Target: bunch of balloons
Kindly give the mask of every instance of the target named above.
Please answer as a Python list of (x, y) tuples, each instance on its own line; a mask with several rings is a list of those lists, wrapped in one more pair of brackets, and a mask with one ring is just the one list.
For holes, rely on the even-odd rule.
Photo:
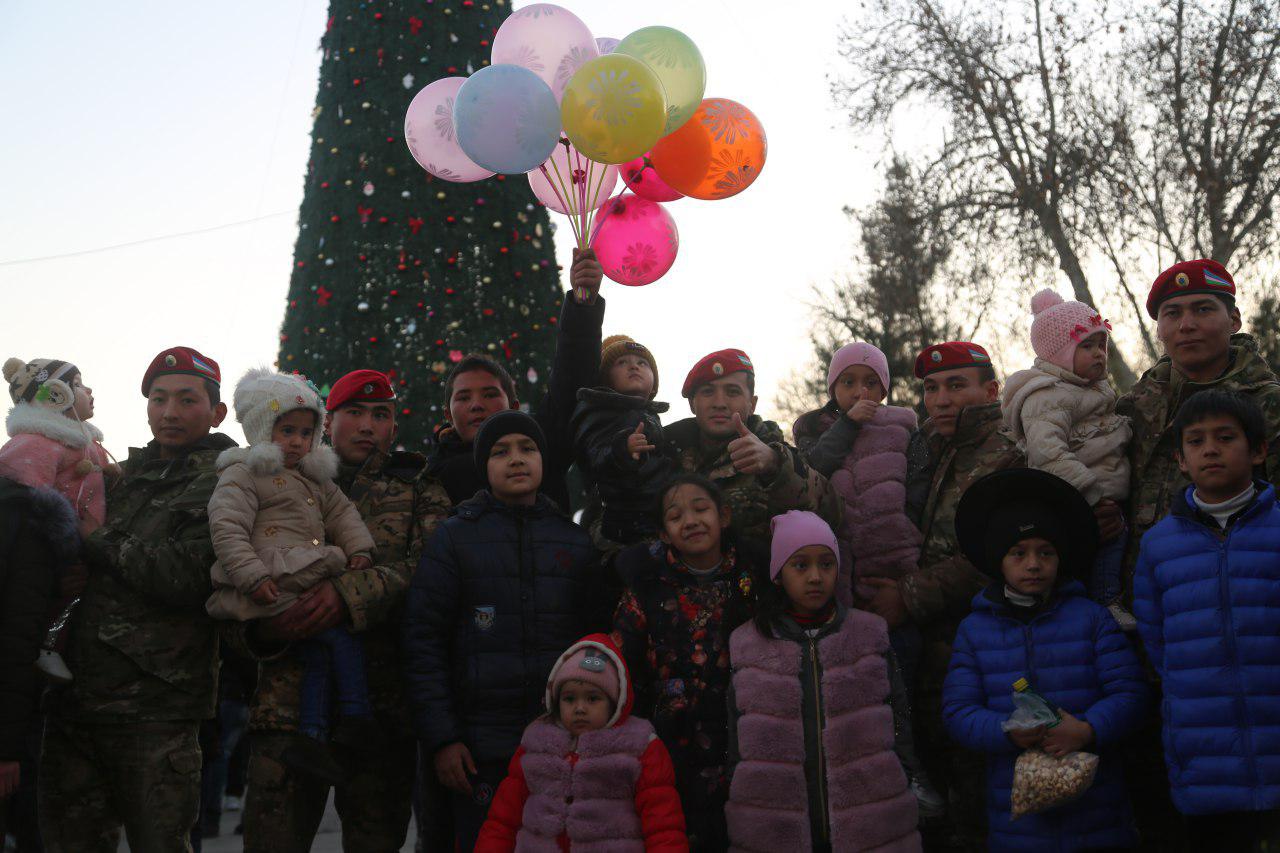
[[(499, 27), (492, 44), (492, 64), (467, 77), (445, 77), (426, 86), (412, 99), (405, 120), (406, 139), (416, 162), (437, 178), (457, 182), (477, 181), (498, 174), (527, 174), (533, 192), (548, 208), (568, 216), (579, 249), (591, 245), (609, 278), (627, 286), (647, 285), (664, 275), (674, 263), (680, 241), (675, 222), (662, 204), (686, 197), (708, 200), (726, 199), (745, 190), (758, 177), (766, 159), (767, 144), (762, 124), (748, 108), (729, 99), (705, 98), (706, 68), (696, 44), (680, 31), (664, 26), (643, 27), (622, 39), (596, 38), (578, 17), (561, 7), (539, 2), (516, 11)], [(620, 177), (625, 189), (612, 196)]]

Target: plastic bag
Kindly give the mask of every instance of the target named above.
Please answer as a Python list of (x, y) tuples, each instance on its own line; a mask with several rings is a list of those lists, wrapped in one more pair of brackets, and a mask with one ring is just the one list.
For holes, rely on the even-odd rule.
[(1046, 703), (1042, 698), (1031, 692), (1015, 692), (1011, 695), (1015, 710), (1009, 718), (1001, 723), (1002, 730), (1006, 732), (1013, 730), (1029, 730), (1042, 726), (1051, 727), (1060, 722), (1060, 718)]
[(1017, 759), (1013, 774), (1010, 817), (1011, 822), (1024, 815), (1040, 812), (1073, 800), (1083, 795), (1093, 783), (1099, 761), (1098, 755), (1084, 752), (1071, 752), (1061, 758), (1054, 758), (1036, 747), (1024, 751)]

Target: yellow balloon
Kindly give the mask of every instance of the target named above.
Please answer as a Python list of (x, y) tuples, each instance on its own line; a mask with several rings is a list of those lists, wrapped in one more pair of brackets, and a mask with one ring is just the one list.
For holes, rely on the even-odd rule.
[(666, 99), (662, 85), (652, 70), (642, 62), (630, 56), (611, 54), (589, 60), (573, 75), (565, 89), (561, 105), (562, 122), (568, 139), (581, 154), (598, 163), (621, 164), (648, 152), (662, 135), (667, 119)]

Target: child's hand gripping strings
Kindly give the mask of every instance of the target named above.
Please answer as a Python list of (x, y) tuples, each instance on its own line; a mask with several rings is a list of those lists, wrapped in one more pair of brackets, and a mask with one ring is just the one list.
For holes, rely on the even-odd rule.
[(736, 411), (733, 415), (733, 426), (739, 435), (727, 447), (734, 468), (741, 473), (769, 476), (777, 472), (780, 464), (778, 453), (751, 432)]
[(268, 578), (255, 587), (249, 594), (251, 599), (256, 603), (260, 605), (270, 605), (275, 603), (279, 597), (279, 589), (272, 579)]
[(642, 454), (646, 454), (655, 450), (655, 445), (651, 444), (644, 433), (644, 424), (642, 420), (637, 426), (636, 430), (627, 437), (627, 450), (630, 454), (633, 460), (638, 461)]

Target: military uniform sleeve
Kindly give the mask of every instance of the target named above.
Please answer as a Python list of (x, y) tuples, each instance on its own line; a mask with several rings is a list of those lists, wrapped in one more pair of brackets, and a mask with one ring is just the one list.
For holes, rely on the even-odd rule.
[(907, 609), (913, 621), (918, 625), (927, 624), (939, 618), (960, 617), (968, 613), (974, 595), (986, 586), (988, 580), (962, 556), (956, 555), (904, 575), (900, 582), (900, 590)]
[(375, 544), (364, 521), (355, 506), (334, 483), (329, 482), (324, 489), (322, 511), (327, 541), (341, 548), (348, 558), (359, 555), (372, 556), (375, 549)]
[[(411, 505), (408, 509), (411, 515), (404, 553), (395, 559), (384, 560), (367, 570), (345, 572), (332, 581), (347, 607), (352, 629), (358, 632), (383, 623), (390, 619), (409, 587), (422, 554), (424, 538), (430, 536), (442, 520), (447, 517), (451, 505), (447, 494), (437, 480), (424, 475), (411, 483), (396, 481), (397, 485), (410, 495)], [(379, 514), (369, 518), (366, 529), (379, 523)], [(404, 511), (388, 505), (387, 513)]]
[(252, 545), (252, 534), (259, 504), (253, 476), (244, 464), (234, 464), (223, 471), (208, 503), (209, 534), (217, 560), (240, 592), (247, 594), (270, 577), (270, 573)]
[(100, 528), (86, 540), (86, 559), (93, 567), (112, 573), (142, 596), (163, 604), (203, 610), (205, 602), (212, 592), (210, 569), (216, 559), (210, 535), (208, 505), (217, 480), (213, 471), (197, 475), (188, 487), (175, 497), (166, 508), (171, 517), (170, 535), (163, 541), (145, 541), (125, 530), (112, 527)]
[(451, 686), (452, 647), (451, 636), (456, 616), (460, 606), (461, 591), (455, 554), (448, 527), (440, 527), (430, 539), (409, 590), (403, 633), (407, 695), (417, 736), (431, 753), (462, 739), (461, 724), (457, 717)]
[(843, 503), (825, 478), (814, 468), (806, 464), (795, 449), (781, 442), (769, 444), (780, 455), (779, 469), (771, 481), (767, 483), (769, 510), (773, 516), (792, 510), (806, 510), (814, 512), (820, 516), (834, 529), (840, 524)]
[(1061, 478), (1079, 491), (1090, 505), (1096, 504), (1102, 496), (1098, 478), (1069, 448), (1068, 437), (1072, 427), (1071, 413), (1068, 407), (1055, 400), (1050, 388), (1030, 393), (1022, 405), (1020, 416), (1024, 433), (1028, 467), (1044, 471)]

